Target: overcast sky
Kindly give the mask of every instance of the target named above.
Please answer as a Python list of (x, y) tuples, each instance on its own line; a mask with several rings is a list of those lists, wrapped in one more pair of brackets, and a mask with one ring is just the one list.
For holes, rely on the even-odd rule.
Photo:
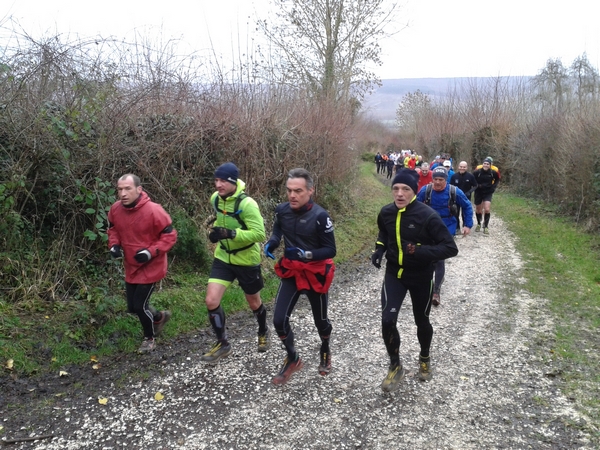
[[(382, 79), (390, 78), (504, 76), (536, 75), (549, 58), (560, 58), (566, 67), (578, 56), (586, 52), (589, 60), (597, 69), (600, 64), (600, 27), (597, 23), (600, 11), (600, 0), (571, 0), (567, 2), (554, 0), (407, 0), (399, 15), (400, 23), (408, 23), (408, 27), (382, 44), (384, 65), (375, 70)], [(264, 17), (269, 8), (270, 0), (106, 0), (98, 2), (83, 2), (79, 0), (4, 0), (0, 8), (0, 23), (6, 24), (8, 18), (16, 19), (27, 33), (35, 37), (54, 34), (127, 38), (137, 33), (180, 39), (189, 50), (204, 53), (212, 49), (228, 58), (234, 48), (243, 47), (247, 36), (252, 36), (256, 14)]]

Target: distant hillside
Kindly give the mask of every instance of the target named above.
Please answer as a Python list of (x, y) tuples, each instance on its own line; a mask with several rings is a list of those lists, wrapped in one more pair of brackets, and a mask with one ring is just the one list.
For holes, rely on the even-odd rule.
[(484, 82), (490, 78), (408, 78), (406, 79), (390, 79), (382, 80), (382, 86), (376, 90), (368, 97), (363, 100), (363, 112), (367, 115), (377, 120), (380, 120), (388, 124), (393, 125), (395, 121), (395, 114), (402, 97), (406, 94), (418, 90), (429, 95), (433, 100), (437, 97), (443, 97), (456, 86), (468, 82)]

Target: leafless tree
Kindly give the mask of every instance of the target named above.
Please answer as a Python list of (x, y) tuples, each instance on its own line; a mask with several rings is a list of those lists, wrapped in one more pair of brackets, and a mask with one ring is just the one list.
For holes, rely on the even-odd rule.
[(374, 65), (381, 65), (379, 41), (395, 31), (388, 29), (393, 26), (398, 4), (387, 0), (272, 0), (276, 13), (276, 18), (272, 21), (265, 19), (259, 21), (259, 25), (267, 37), (273, 48), (273, 60), (285, 82), (297, 86), (306, 86), (316, 97), (341, 102), (348, 102), (355, 98), (360, 100), (371, 87), (380, 81), (370, 68)]

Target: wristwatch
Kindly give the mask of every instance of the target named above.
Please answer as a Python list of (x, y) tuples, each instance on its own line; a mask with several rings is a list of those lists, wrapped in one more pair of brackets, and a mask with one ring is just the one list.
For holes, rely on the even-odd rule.
[(305, 259), (310, 260), (312, 260), (313, 256), (312, 252), (310, 251), (305, 251)]

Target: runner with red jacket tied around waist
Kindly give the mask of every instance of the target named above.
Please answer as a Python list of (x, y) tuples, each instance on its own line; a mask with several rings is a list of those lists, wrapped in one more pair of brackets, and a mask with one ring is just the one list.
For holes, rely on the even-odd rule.
[(151, 306), (149, 302), (155, 283), (163, 279), (167, 272), (167, 253), (177, 241), (177, 232), (172, 226), (171, 218), (160, 205), (151, 201), (147, 193), (143, 191), (139, 177), (131, 173), (118, 178), (117, 189), (119, 200), (112, 205), (108, 215), (109, 226), (108, 231), (108, 245), (113, 258), (124, 258), (126, 293), (128, 312), (138, 316), (144, 332), (144, 340), (137, 352), (143, 353), (152, 351), (155, 345), (154, 337), (159, 335), (172, 313), (167, 310), (159, 312)]
[(431, 380), (430, 350), (433, 334), (433, 329), (429, 319), (432, 295), (432, 283), (435, 261), (457, 256), (458, 250), (453, 237), (437, 212), (430, 207), (417, 200), (418, 173), (408, 168), (398, 171), (392, 182), (393, 202), (383, 207), (378, 214), (377, 222), (379, 230), (375, 250), (372, 256), (372, 262), (375, 267), (380, 268), (384, 253), (387, 260), (381, 294), (382, 314), (382, 335), (390, 360), (388, 373), (381, 385), (382, 390), (388, 392), (396, 390), (405, 373), (399, 353), (401, 339), (397, 328), (398, 315), (407, 292), (410, 292), (414, 319), (417, 329), (417, 335), (420, 346), (419, 365), (419, 378), (423, 381)]
[(335, 267), (332, 259), (336, 254), (333, 222), (326, 210), (314, 202), (311, 197), (314, 191), (314, 182), (309, 172), (299, 167), (289, 172), (286, 187), (289, 202), (279, 204), (276, 208), (272, 234), (263, 251), (268, 258), (276, 259), (272, 252), (280, 245), (282, 237), (285, 242), (284, 256), (275, 264), (275, 271), (281, 279), (276, 299), (273, 321), (275, 329), (286, 350), (287, 354), (280, 372), (271, 380), (275, 384), (282, 384), (287, 382), (293, 373), (301, 369), (304, 365), (294, 345), (294, 334), (290, 324), (290, 317), (301, 294), (306, 294), (310, 303), (315, 324), (321, 339), (318, 373), (324, 376), (331, 371), (330, 337), (332, 326), (327, 314), (329, 287), (333, 279)]

